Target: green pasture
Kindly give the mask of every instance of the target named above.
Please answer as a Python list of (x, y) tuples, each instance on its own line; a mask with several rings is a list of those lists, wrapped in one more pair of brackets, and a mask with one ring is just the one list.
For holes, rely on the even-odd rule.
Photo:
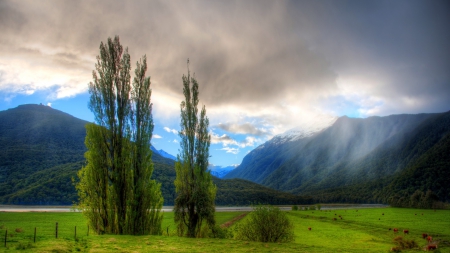
[[(287, 212), (295, 227), (295, 241), (291, 243), (264, 243), (240, 241), (233, 239), (216, 239), (212, 238), (200, 239), (181, 238), (175, 235), (175, 229), (172, 212), (164, 213), (163, 228), (163, 236), (135, 236), (95, 235), (92, 230), (87, 236), (88, 229), (84, 218), (81, 213), (69, 212), (71, 213), (34, 212), (14, 213), (0, 212), (0, 252), (228, 252), (379, 252), (389, 252), (390, 248), (394, 246), (393, 237), (400, 235), (408, 239), (413, 239), (419, 244), (420, 248), (401, 252), (415, 252), (422, 251), (427, 242), (421, 236), (423, 232), (432, 235), (434, 239), (439, 241), (439, 252), (450, 252), (450, 210), (428, 210), (393, 208), (374, 208), (372, 209), (353, 209), (301, 211), (291, 211)], [(243, 213), (241, 212), (220, 212), (215, 214), (217, 223), (222, 224)], [(7, 247), (4, 246), (5, 230), (8, 230)], [(55, 232), (56, 222), (58, 222), (58, 239), (55, 238)], [(37, 231), (36, 243), (33, 242), (35, 226)], [(403, 235), (404, 228), (409, 230), (409, 235)], [(399, 228), (399, 233), (395, 234), (392, 228)], [(75, 227), (76, 226), (77, 237), (75, 240)]]

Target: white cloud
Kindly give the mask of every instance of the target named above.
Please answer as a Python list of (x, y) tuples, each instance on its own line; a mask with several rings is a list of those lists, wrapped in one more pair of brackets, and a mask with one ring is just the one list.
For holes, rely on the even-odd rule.
[(235, 154), (235, 155), (239, 153), (239, 148), (232, 148), (228, 147), (224, 147), (221, 149), (217, 149), (219, 150), (223, 150), (227, 152), (225, 153), (230, 153)]
[(247, 136), (244, 140), (240, 141), (238, 141), (229, 136), (225, 134), (219, 135), (211, 131), (210, 130), (211, 139), (211, 143), (214, 144), (221, 144), (224, 146), (222, 147), (236, 146), (240, 148), (251, 147), (253, 147), (256, 143), (261, 141), (261, 140), (251, 136)]
[(174, 139), (173, 142), (174, 143), (179, 143), (178, 140)]
[[(29, 95), (39, 91), (47, 93), (50, 101), (87, 92), (87, 83), (91, 81), (99, 43), (116, 34), (120, 35), (122, 45), (129, 48), (133, 70), (137, 60), (145, 53), (148, 58), (148, 76), (152, 76), (152, 100), (154, 117), (171, 126), (178, 118), (183, 97), (181, 75), (187, 74), (186, 59), (191, 56), (191, 73), (196, 73), (200, 94), (200, 106), (205, 103), (211, 125), (226, 122), (222, 128), (229, 132), (268, 138), (302, 124), (324, 111), (339, 115), (345, 113), (332, 105), (328, 107), (322, 104), (334, 97), (344, 97), (363, 116), (410, 112), (432, 112), (448, 110), (448, 98), (450, 94), (449, 55), (447, 35), (449, 15), (438, 0), (432, 3), (418, 1), (411, 4), (399, 1), (391, 6), (382, 1), (352, 6), (337, 5), (332, 2), (299, 1), (191, 1), (180, 3), (168, 1), (30, 1), (15, 1), (3, 0), (0, 9), (0, 29), (2, 33), (0, 40), (0, 92), (5, 93), (5, 101), (13, 99), (15, 94)], [(219, 136), (226, 145), (245, 145)], [(360, 29), (348, 24), (350, 16)], [(372, 31), (362, 37), (358, 30)], [(139, 29), (139, 24), (145, 24), (148, 29)], [(379, 22), (372, 22), (372, 18), (378, 18)], [(177, 134), (177, 130), (169, 129), (172, 133)], [(428, 13), (433, 13), (433, 18), (429, 18)], [(104, 15), (97, 15), (100, 9)], [(425, 5), (427, 12), (421, 11)]]
[(170, 129), (169, 127), (164, 127), (163, 129), (167, 132), (175, 134), (178, 134), (178, 131), (174, 129)]
[(157, 134), (153, 134), (153, 138), (157, 139), (164, 138), (162, 137), (161, 136)]

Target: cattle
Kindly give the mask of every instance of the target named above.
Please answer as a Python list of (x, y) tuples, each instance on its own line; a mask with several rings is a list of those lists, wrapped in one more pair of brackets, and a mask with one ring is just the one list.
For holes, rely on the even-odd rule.
[(311, 227), (308, 227), (308, 230), (311, 231)]
[(403, 230), (404, 235), (405, 234), (409, 234), (409, 230)]
[(432, 236), (428, 236), (427, 239), (427, 240), (430, 244), (432, 240)]
[(384, 216), (384, 213), (381, 214)]
[(427, 238), (428, 234), (424, 233), (422, 235), (423, 239)]
[(334, 218), (332, 219), (336, 221), (338, 219)]
[(396, 228), (393, 229), (394, 232), (398, 232), (398, 229)]
[(426, 246), (426, 251), (434, 250), (438, 248), (436, 244), (430, 244)]

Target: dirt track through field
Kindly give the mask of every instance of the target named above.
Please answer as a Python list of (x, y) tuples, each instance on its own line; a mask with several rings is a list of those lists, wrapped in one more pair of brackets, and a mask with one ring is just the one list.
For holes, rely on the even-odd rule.
[(240, 220), (245, 217), (248, 213), (244, 213), (236, 217), (231, 220), (226, 222), (219, 226), (222, 228), (228, 228), (234, 224), (236, 222)]

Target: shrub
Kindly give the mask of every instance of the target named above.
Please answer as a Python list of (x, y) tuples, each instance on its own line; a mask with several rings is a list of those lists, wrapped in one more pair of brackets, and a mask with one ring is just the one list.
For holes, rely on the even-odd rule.
[(294, 237), (293, 225), (292, 224), (285, 213), (281, 211), (278, 207), (268, 206), (258, 206), (253, 208), (253, 212), (249, 214), (247, 219), (239, 224), (238, 223), (235, 239), (264, 242), (288, 242), (293, 241)]
[(24, 250), (33, 248), (34, 246), (30, 243), (25, 244), (25, 243), (20, 242), (16, 245), (16, 249), (19, 250)]
[(319, 204), (317, 204), (316, 207), (317, 210), (321, 210), (321, 205)]
[(407, 240), (402, 238), (404, 237), (400, 236), (398, 236), (393, 239), (396, 244), (397, 244), (397, 248), (402, 249), (411, 249), (418, 248), (418, 244), (413, 240)]
[(226, 227), (222, 227), (216, 224), (213, 228), (208, 236), (208, 237), (213, 238), (221, 238), (219, 239), (232, 238), (233, 236), (232, 231), (230, 230)]
[(297, 205), (293, 205), (292, 207), (292, 211), (298, 211), (299, 207)]

